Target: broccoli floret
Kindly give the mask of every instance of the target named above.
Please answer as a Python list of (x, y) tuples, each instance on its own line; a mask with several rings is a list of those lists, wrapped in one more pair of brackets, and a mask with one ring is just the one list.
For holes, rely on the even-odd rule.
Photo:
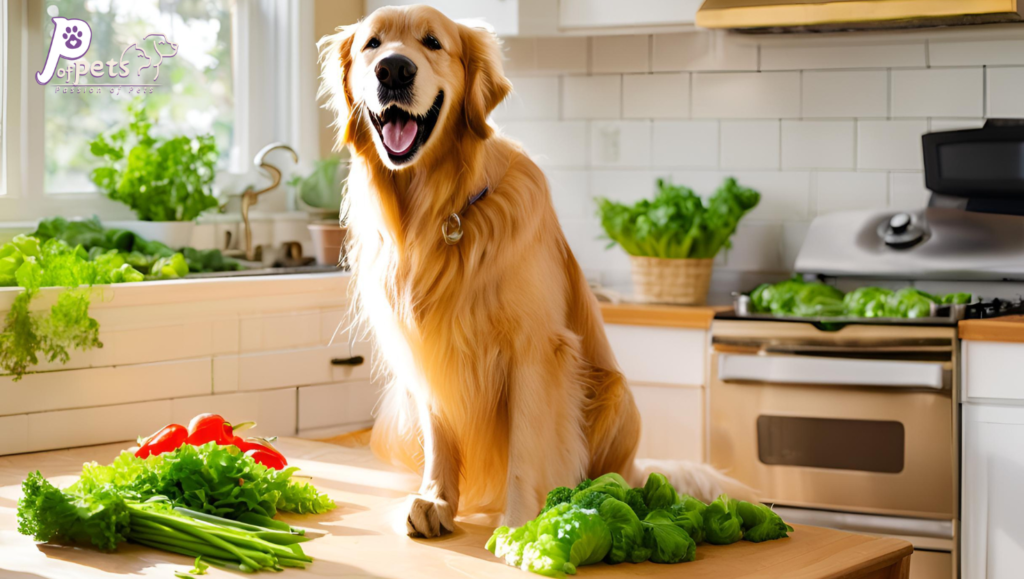
[(569, 503), (575, 490), (567, 487), (557, 487), (549, 492), (542, 510), (540, 512), (541, 515), (559, 504)]
[(643, 520), (647, 515), (649, 510), (644, 500), (644, 489), (642, 488), (633, 488), (626, 493), (626, 504), (632, 509), (639, 519)]
[(585, 491), (584, 492), (575, 494), (573, 498), (572, 503), (584, 509), (590, 509), (597, 510), (609, 497), (609, 495), (601, 492), (591, 491)]
[(574, 492), (580, 492), (589, 488), (593, 483), (592, 479), (587, 478), (582, 481), (575, 487)]

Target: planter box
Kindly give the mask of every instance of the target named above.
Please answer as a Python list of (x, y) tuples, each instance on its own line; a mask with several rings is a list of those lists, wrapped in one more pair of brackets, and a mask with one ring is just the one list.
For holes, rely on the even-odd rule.
[[(100, 324), (101, 349), (73, 352), (68, 364), (41, 364), (17, 383), (9, 376), (0, 376), (0, 455), (132, 440), (171, 422), (185, 423), (198, 412), (217, 412), (234, 422), (256, 420), (255, 434), (284, 436), (349, 430), (372, 424), (371, 411), (379, 390), (370, 378), (370, 343), (357, 341), (350, 347), (348, 335), (341, 331), (329, 347), (336, 328), (346, 328), (349, 304), (348, 273), (165, 281), (95, 287), (90, 313)], [(61, 290), (45, 289), (33, 303), (33, 310), (49, 308)], [(6, 314), (19, 288), (0, 288), (0, 317)], [(330, 359), (362, 354), (367, 361), (361, 366), (333, 366)]]

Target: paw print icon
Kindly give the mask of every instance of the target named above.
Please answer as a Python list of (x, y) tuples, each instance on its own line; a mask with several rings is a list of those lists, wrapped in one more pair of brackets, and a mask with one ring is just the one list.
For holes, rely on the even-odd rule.
[(76, 49), (80, 47), (82, 43), (81, 36), (82, 38), (82, 33), (77, 26), (74, 26), (62, 35), (65, 40), (65, 46), (69, 49)]

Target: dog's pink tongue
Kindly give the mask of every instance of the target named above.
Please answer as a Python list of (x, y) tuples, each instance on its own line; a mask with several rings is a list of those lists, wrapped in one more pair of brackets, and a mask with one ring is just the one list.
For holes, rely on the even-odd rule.
[(382, 135), (384, 143), (390, 151), (395, 154), (403, 154), (410, 149), (417, 135), (418, 129), (417, 123), (411, 119), (407, 119), (403, 121), (392, 121), (383, 126)]

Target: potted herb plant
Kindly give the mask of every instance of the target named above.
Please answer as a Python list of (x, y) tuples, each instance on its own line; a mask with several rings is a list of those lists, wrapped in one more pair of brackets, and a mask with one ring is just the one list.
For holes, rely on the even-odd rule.
[(339, 213), (343, 195), (344, 179), (347, 173), (338, 157), (316, 161), (313, 171), (307, 176), (295, 176), (288, 182), (295, 190), (298, 197), (315, 217), (316, 221), (308, 225), (313, 244), (317, 262), (322, 265), (336, 265), (340, 262), (342, 248), (346, 229), (339, 224)]
[(705, 304), (710, 282), (713, 260), (721, 248), (730, 246), (730, 239), (742, 217), (759, 203), (760, 194), (754, 190), (742, 187), (732, 178), (728, 178), (705, 203), (692, 190), (658, 179), (657, 184), (658, 191), (653, 200), (644, 199), (630, 206), (602, 198), (597, 199), (602, 227), (611, 242), (608, 247), (619, 244), (630, 256), (634, 289), (637, 300), (648, 302), (698, 305)]
[(219, 205), (212, 193), (212, 184), (219, 155), (213, 135), (200, 135), (193, 138), (182, 135), (165, 139), (157, 139), (150, 134), (153, 124), (139, 100), (128, 104), (128, 121), (99, 136), (89, 144), (91, 153), (101, 159), (102, 164), (91, 172), (91, 179), (109, 198), (127, 204), (136, 214), (140, 221), (119, 223), (123, 227), (148, 239), (159, 241), (175, 249), (190, 245), (194, 220), (203, 212)]

